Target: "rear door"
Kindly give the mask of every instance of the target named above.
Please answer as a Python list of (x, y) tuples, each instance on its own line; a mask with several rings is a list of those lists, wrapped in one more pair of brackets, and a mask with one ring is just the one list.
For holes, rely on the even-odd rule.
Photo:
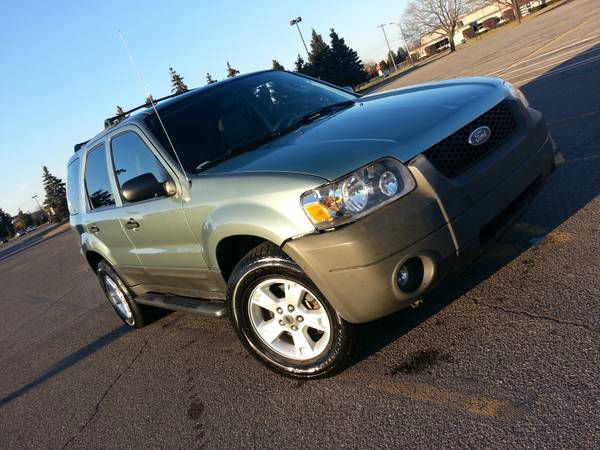
[(134, 283), (141, 270), (141, 263), (136, 255), (132, 244), (125, 234), (120, 223), (120, 212), (108, 168), (109, 161), (104, 142), (87, 151), (84, 166), (82, 185), (84, 191), (86, 214), (82, 215), (81, 224), (84, 232), (82, 236), (84, 246), (88, 249), (96, 251), (105, 257), (130, 284)]
[(192, 232), (185, 215), (181, 196), (161, 196), (134, 203), (127, 202), (122, 196), (121, 188), (128, 180), (150, 172), (159, 182), (176, 181), (175, 174), (148, 140), (135, 127), (131, 127), (111, 137), (110, 141), (112, 160), (116, 182), (122, 204), (120, 218), (124, 231), (135, 246), (135, 251), (143, 265), (146, 275), (145, 286), (147, 290), (199, 297), (208, 297), (211, 291), (210, 280), (207, 280), (207, 268), (200, 244)]

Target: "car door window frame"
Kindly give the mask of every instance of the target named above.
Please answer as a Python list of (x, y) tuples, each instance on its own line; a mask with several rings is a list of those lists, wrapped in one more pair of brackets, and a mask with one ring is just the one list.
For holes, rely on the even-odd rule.
[[(177, 192), (180, 193), (180, 185), (179, 178), (168, 162), (158, 150), (154, 144), (139, 127), (130, 125), (119, 128), (108, 138), (109, 159), (110, 163), (109, 167), (109, 171), (117, 190), (120, 206), (138, 205), (163, 199), (171, 197), (163, 196), (157, 197), (133, 203), (129, 203), (123, 199), (116, 172), (113, 153), (112, 142), (115, 138), (127, 133), (132, 133), (141, 140), (148, 150), (156, 159), (158, 163), (177, 186)], [(176, 193), (176, 198), (180, 195)]]
[[(103, 138), (93, 143), (85, 152), (82, 163), (81, 178), (81, 185), (85, 201), (85, 205), (87, 214), (92, 214), (109, 210), (123, 206), (120, 196), (115, 195), (116, 190), (116, 186), (114, 178), (114, 169), (111, 174), (111, 168), (110, 157), (107, 145), (108, 144), (105, 138)], [(111, 188), (115, 204), (98, 208), (93, 208), (90, 201), (85, 177), (88, 165), (88, 158), (91, 152), (103, 146), (104, 147), (105, 159), (105, 164), (110, 188)]]

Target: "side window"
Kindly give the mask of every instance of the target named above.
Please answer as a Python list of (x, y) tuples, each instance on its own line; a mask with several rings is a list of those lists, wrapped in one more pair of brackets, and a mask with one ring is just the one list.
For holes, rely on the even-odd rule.
[(163, 183), (171, 179), (162, 165), (140, 137), (135, 132), (126, 132), (113, 138), (111, 142), (112, 154), (113, 162), (118, 185), (120, 190), (123, 184), (136, 177), (146, 174), (152, 174), (158, 182)]
[(67, 198), (68, 208), (71, 215), (76, 215), (79, 213), (80, 203), (80, 190), (79, 177), (81, 165), (80, 159), (76, 158), (68, 165), (67, 186)]
[(86, 189), (90, 205), (92, 209), (110, 207), (115, 205), (114, 198), (110, 184), (109, 175), (106, 163), (106, 152), (103, 144), (89, 151), (87, 158), (85, 170), (85, 181)]

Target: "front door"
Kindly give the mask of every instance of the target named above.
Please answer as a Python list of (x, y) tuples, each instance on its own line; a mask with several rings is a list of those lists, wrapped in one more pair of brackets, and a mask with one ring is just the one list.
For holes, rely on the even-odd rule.
[[(142, 271), (140, 262), (134, 251), (134, 247), (124, 232), (120, 223), (120, 212), (115, 197), (109, 174), (107, 153), (104, 142), (90, 149), (86, 155), (84, 168), (83, 183), (85, 187), (86, 205), (87, 212), (82, 223), (84, 230), (82, 237), (84, 245), (88, 250), (94, 250), (103, 255), (121, 276), (130, 284), (135, 284), (139, 281), (137, 277)], [(71, 185), (77, 185), (82, 186), (78, 182)]]
[[(122, 203), (120, 220), (126, 234), (135, 246), (135, 251), (141, 262), (147, 275), (144, 290), (198, 297), (208, 297), (213, 289), (200, 244), (191, 229), (184, 213), (181, 195), (169, 196), (160, 196), (135, 203), (128, 203), (121, 194)], [(153, 148), (150, 142), (133, 128), (116, 135), (111, 138), (111, 151), (116, 183), (120, 193), (123, 184), (135, 177), (150, 173), (160, 182), (176, 179), (168, 165)]]

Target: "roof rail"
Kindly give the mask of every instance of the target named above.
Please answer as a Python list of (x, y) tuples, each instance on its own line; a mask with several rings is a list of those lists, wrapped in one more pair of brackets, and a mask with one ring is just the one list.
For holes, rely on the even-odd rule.
[(74, 148), (74, 152), (76, 153), (84, 146), (90, 141), (88, 140), (77, 144), (75, 144)]
[[(146, 103), (133, 108), (118, 115), (113, 116), (105, 119), (104, 124), (104, 128), (107, 129), (115, 125), (122, 120), (127, 117), (131, 113), (141, 109), (150, 107), (152, 105), (148, 100)], [(160, 102), (177, 96), (182, 94), (181, 91), (180, 93), (176, 93), (156, 99), (153, 99), (154, 105)]]

